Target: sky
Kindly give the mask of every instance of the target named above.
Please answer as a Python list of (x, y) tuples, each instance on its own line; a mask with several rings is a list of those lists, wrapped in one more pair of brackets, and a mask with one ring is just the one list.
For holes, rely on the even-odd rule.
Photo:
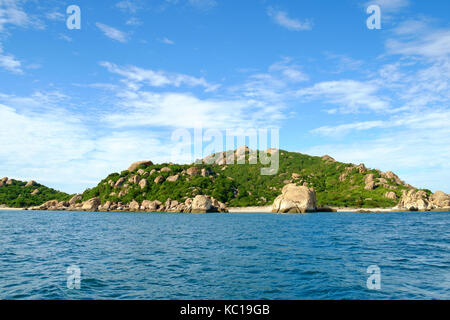
[[(281, 149), (319, 156), (327, 154), (338, 160), (397, 173), (403, 180), (417, 187), (450, 192), (450, 1), (378, 0), (370, 1), (344, 0), (340, 1), (198, 0), (95, 0), (47, 1), (27, 0), (0, 0), (0, 175), (26, 181), (32, 179), (59, 190), (74, 193), (94, 186), (110, 173), (123, 171), (134, 161), (149, 159), (156, 163), (169, 162), (174, 144), (172, 135), (175, 130), (196, 128), (226, 130), (257, 128), (279, 128), (279, 145)], [(380, 7), (382, 29), (369, 29), (366, 22), (371, 15), (365, 11), (373, 3)], [(69, 29), (66, 23), (72, 12), (65, 12), (71, 4), (80, 7), (80, 29)]]

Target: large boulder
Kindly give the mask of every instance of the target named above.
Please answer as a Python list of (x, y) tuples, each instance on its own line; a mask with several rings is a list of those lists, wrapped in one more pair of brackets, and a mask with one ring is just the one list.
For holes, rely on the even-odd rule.
[(276, 198), (273, 204), (272, 208), (272, 212), (281, 213), (300, 213), (313, 212), (317, 210), (316, 197), (315, 191), (304, 186), (298, 186), (295, 184), (288, 184), (283, 187), (281, 195)]
[(416, 210), (426, 210), (430, 208), (428, 196), (425, 191), (421, 190), (412, 189), (408, 191), (403, 190), (402, 196), (397, 206), (398, 209), (415, 211)]
[(129, 207), (130, 211), (139, 211), (140, 207), (140, 204), (136, 201), (134, 200), (130, 202)]
[(430, 202), (433, 208), (446, 208), (450, 207), (450, 195), (445, 193), (441, 191), (437, 191), (432, 195), (430, 197)]
[(36, 186), (37, 185), (36, 181), (32, 180), (31, 180), (24, 186), (27, 187), (32, 186)]
[(145, 161), (140, 161), (132, 163), (128, 169), (128, 171), (132, 172), (139, 168), (140, 166), (144, 166), (147, 167), (153, 165), (153, 162), (148, 160), (143, 160)]
[(124, 183), (126, 181), (124, 177), (122, 177), (118, 179), (115, 184), (114, 187), (115, 188), (121, 187)]
[(69, 201), (69, 204), (73, 206), (74, 205), (82, 200), (82, 196), (80, 194), (76, 194), (78, 195), (74, 195)]
[(195, 167), (191, 167), (187, 169), (186, 173), (190, 176), (196, 176), (201, 174), (201, 172), (199, 168)]
[(179, 175), (177, 174), (178, 175), (169, 176), (166, 180), (166, 181), (171, 182), (175, 182), (179, 180)]
[(93, 198), (84, 202), (81, 208), (82, 210), (91, 211), (96, 211), (99, 207), (101, 204), (101, 202), (99, 198)]
[(148, 184), (147, 179), (142, 179), (139, 183), (139, 185), (141, 189), (145, 189), (146, 188)]
[(197, 195), (193, 200), (191, 206), (191, 213), (196, 213), (217, 212), (217, 208), (214, 208), (210, 197), (203, 195)]

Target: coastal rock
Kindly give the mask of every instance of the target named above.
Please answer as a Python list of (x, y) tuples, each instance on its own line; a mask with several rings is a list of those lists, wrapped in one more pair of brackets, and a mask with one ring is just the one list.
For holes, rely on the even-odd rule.
[(100, 199), (98, 198), (92, 198), (83, 203), (82, 207), (81, 208), (82, 210), (91, 211), (96, 211), (100, 205), (101, 203)]
[(212, 202), (210, 197), (202, 195), (198, 195), (193, 199), (192, 204), (191, 212), (194, 213), (203, 213), (210, 212), (213, 208)]
[(142, 169), (140, 169), (136, 172), (140, 175), (142, 175), (146, 172)]
[(12, 185), (14, 181), (13, 179), (9, 179), (6, 181), (6, 185)]
[(171, 170), (172, 169), (168, 167), (164, 167), (159, 171), (162, 172), (170, 172)]
[(162, 204), (160, 201), (154, 201), (144, 200), (141, 205), (141, 210), (153, 212), (157, 211)]
[(272, 212), (281, 213), (301, 213), (312, 212), (317, 210), (316, 200), (316, 196), (315, 191), (304, 186), (298, 186), (295, 184), (286, 184), (282, 190), (282, 194), (277, 197), (274, 202), (272, 208)]
[(128, 169), (128, 171), (132, 172), (134, 171), (141, 166), (143, 166), (147, 167), (153, 165), (152, 161), (146, 160), (142, 161), (140, 161), (132, 163)]
[(435, 208), (446, 208), (450, 207), (450, 195), (445, 193), (441, 191), (437, 191), (432, 195), (430, 197), (430, 202), (432, 207)]
[(134, 200), (130, 202), (129, 207), (130, 211), (138, 211), (140, 209), (140, 205), (139, 202), (138, 202)]
[(412, 211), (419, 210), (426, 210), (430, 208), (427, 195), (425, 191), (412, 189), (408, 191), (404, 190), (401, 198), (397, 206), (398, 209), (408, 210)]
[(72, 206), (76, 204), (77, 203), (82, 201), (82, 196), (78, 194), (74, 196), (69, 200), (70, 205), (72, 205)]
[(36, 189), (31, 192), (32, 195), (36, 195), (40, 194), (40, 193), (39, 189)]

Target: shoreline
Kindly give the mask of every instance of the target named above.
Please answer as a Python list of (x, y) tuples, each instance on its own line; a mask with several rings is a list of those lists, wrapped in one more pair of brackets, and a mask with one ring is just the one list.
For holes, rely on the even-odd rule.
[[(361, 208), (339, 207), (331, 207), (327, 208), (320, 208), (315, 212), (319, 212), (352, 213), (376, 213), (399, 212), (409, 212), (410, 210), (394, 208)], [(260, 206), (238, 207), (232, 207), (228, 208), (228, 213), (272, 213), (272, 205), (267, 206)], [(25, 208), (18, 208), (0, 207), (0, 211), (33, 211), (33, 209)], [(440, 208), (442, 209), (422, 210), (416, 210), (419, 212), (450, 212), (450, 208)], [(108, 211), (97, 210), (92, 212), (147, 212), (145, 211), (114, 211), (116, 210)], [(85, 210), (56, 210), (54, 211), (79, 212), (89, 212), (91, 211)], [(51, 210), (34, 210), (37, 211), (53, 211)], [(320, 210), (322, 209), (329, 209), (327, 210)], [(166, 212), (169, 213), (175, 213), (173, 212)], [(166, 213), (164, 211), (160, 213)]]

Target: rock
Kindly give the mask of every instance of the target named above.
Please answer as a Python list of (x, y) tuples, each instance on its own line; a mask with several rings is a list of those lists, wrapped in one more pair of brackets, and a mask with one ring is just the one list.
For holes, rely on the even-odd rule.
[(443, 208), (450, 207), (450, 195), (445, 193), (441, 191), (437, 191), (432, 195), (430, 197), (430, 202), (433, 208)]
[(300, 179), (301, 175), (296, 173), (292, 173), (291, 177), (293, 178), (291, 179)]
[(98, 198), (93, 198), (89, 200), (88, 200), (85, 202), (83, 204), (81, 208), (83, 209), (81, 210), (92, 211), (96, 211), (100, 205), (101, 203), (100, 199)]
[(0, 181), (4, 183), (7, 183), (5, 182), (9, 180), (9, 178), (7, 177), (3, 177)]
[(40, 191), (37, 189), (33, 190), (31, 193), (32, 195), (36, 195), (40, 194)]
[(154, 179), (154, 183), (157, 184), (159, 184), (163, 182), (164, 181), (164, 177), (162, 176), (158, 176), (158, 177)]
[(128, 181), (130, 183), (137, 184), (139, 181), (140, 177), (137, 175), (133, 175), (135, 176), (130, 177)]
[(201, 175), (204, 177), (209, 176), (213, 174), (213, 171), (212, 170), (203, 168), (201, 171)]
[(157, 211), (162, 204), (160, 201), (154, 201), (144, 200), (141, 205), (141, 210), (153, 212)]
[(277, 197), (274, 202), (272, 208), (272, 212), (281, 213), (299, 213), (312, 212), (317, 210), (316, 200), (316, 196), (315, 191), (304, 186), (298, 186), (295, 184), (286, 184), (282, 190), (282, 194)]
[(14, 181), (12, 180), (14, 179), (10, 179), (6, 181), (6, 185), (12, 185)]
[(24, 186), (27, 187), (32, 186), (36, 186), (37, 185), (36, 181), (32, 180), (31, 180)]
[(386, 179), (390, 179), (394, 180), (397, 184), (403, 184), (403, 181), (395, 174), (391, 171), (388, 171), (384, 173), (381, 173), (381, 176)]
[(146, 172), (142, 169), (140, 169), (136, 172), (140, 175), (142, 175)]
[(145, 189), (147, 187), (148, 183), (146, 179), (142, 179), (139, 183), (139, 185), (141, 189)]
[(116, 188), (120, 187), (124, 184), (125, 180), (125, 179), (126, 178), (122, 177), (118, 179), (114, 186)]
[(77, 203), (82, 201), (82, 196), (78, 194), (74, 196), (69, 200), (69, 202), (71, 205), (75, 205)]
[(347, 174), (346, 173), (342, 173), (339, 177), (339, 181), (341, 181), (342, 182), (346, 180), (347, 176)]
[(392, 192), (386, 192), (386, 194), (384, 196), (389, 199), (395, 200), (399, 198), (397, 196), (396, 193)]
[(336, 162), (336, 160), (330, 156), (329, 155), (325, 155), (321, 157), (323, 161), (324, 160), (325, 161)]
[(140, 208), (140, 204), (136, 201), (134, 200), (130, 202), (129, 207), (130, 211), (138, 211)]
[(179, 175), (177, 174), (178, 175), (170, 176), (166, 179), (168, 182), (175, 182), (179, 180)]
[(412, 189), (408, 191), (404, 190), (401, 198), (397, 206), (398, 209), (411, 210), (411, 211), (418, 210), (426, 210), (429, 208), (429, 204), (427, 194), (422, 190), (418, 190)]
[(212, 202), (210, 197), (202, 195), (198, 195), (193, 199), (192, 203), (191, 212), (194, 213), (203, 213), (210, 212), (214, 209), (213, 208)]
[(152, 169), (149, 174), (150, 174), (150, 176), (154, 174), (154, 173), (158, 171), (156, 169)]
[(140, 161), (132, 163), (128, 169), (128, 171), (132, 172), (139, 168), (140, 166), (144, 166), (147, 167), (153, 165), (153, 163), (151, 161), (147, 160), (143, 161)]
[(113, 204), (109, 201), (108, 200), (105, 204), (101, 205), (100, 205), (98, 209), (101, 211), (107, 211), (111, 209), (112, 205)]
[(360, 172), (358, 173), (364, 173), (368, 170), (367, 169), (363, 163), (362, 163), (357, 166), (354, 167)]
[(364, 178), (365, 184), (367, 184), (374, 181), (374, 174), (367, 174)]
[(126, 188), (125, 190), (121, 190), (118, 195), (119, 198), (124, 196), (129, 193), (128, 192), (128, 191)]
[(172, 170), (168, 167), (164, 167), (159, 171), (162, 172), (169, 172)]
[(366, 190), (374, 190), (376, 186), (375, 185), (374, 181), (371, 181), (367, 183), (366, 184), (364, 188)]
[(56, 200), (52, 200), (48, 201), (38, 207), (39, 210), (48, 210), (49, 208), (56, 207), (58, 205), (58, 201)]
[(199, 168), (195, 167), (191, 167), (187, 169), (186, 173), (190, 176), (197, 176), (201, 174), (201, 172)]

